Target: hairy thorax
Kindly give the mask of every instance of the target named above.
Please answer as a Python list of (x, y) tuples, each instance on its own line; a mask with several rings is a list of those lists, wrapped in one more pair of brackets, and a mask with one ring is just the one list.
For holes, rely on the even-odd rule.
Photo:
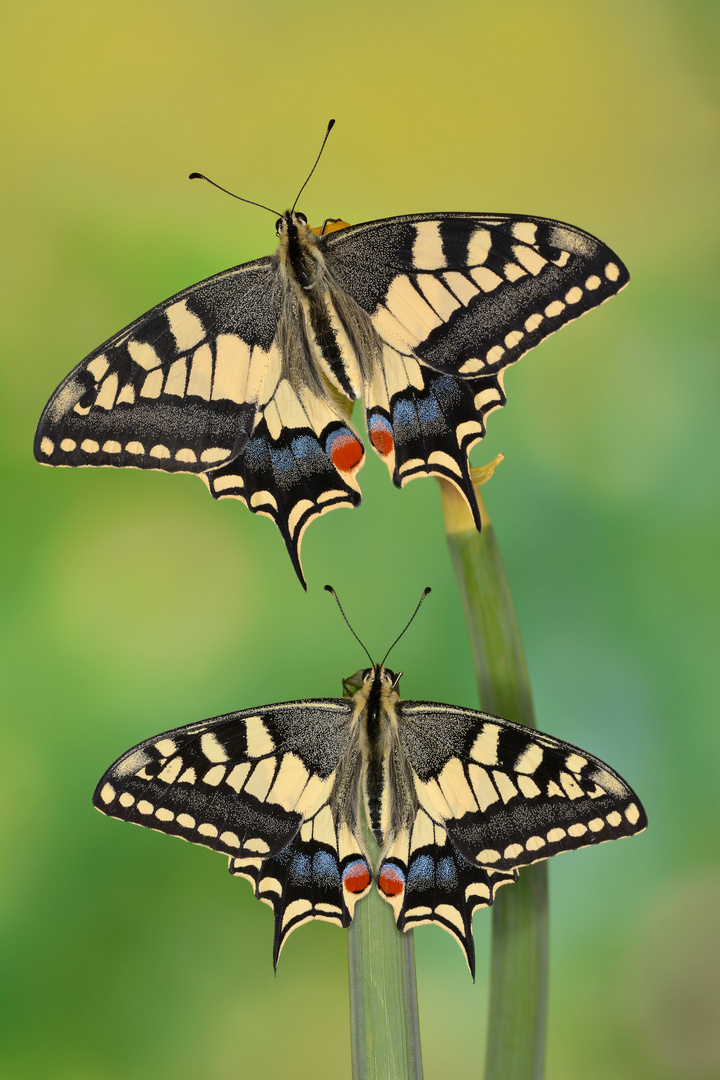
[(381, 355), (381, 344), (368, 315), (339, 285), (334, 279), (323, 249), (323, 238), (310, 229), (304, 215), (288, 212), (278, 222), (279, 245), (277, 253), (281, 299), (281, 314), (276, 341), (283, 355), (284, 375), (296, 390), (310, 384), (315, 391), (339, 405), (339, 397), (350, 403), (362, 394), (363, 386), (372, 376), (374, 362)]

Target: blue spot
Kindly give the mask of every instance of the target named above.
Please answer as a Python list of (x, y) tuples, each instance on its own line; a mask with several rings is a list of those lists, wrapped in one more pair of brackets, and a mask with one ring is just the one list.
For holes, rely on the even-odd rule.
[(340, 438), (346, 439), (349, 438), (354, 440), (354, 437), (347, 427), (342, 427), (331, 432), (328, 436), (325, 443), (326, 451), (329, 456), (332, 452), (332, 448), (336, 441)]
[(371, 433), (380, 430), (392, 434), (392, 428), (387, 418), (381, 414), (375, 413), (369, 417), (368, 426)]
[(427, 855), (419, 855), (412, 863), (408, 871), (408, 889), (414, 886), (429, 887), (434, 884), (434, 863), (431, 857)]
[(272, 450), (272, 467), (278, 481), (281, 484), (291, 476), (297, 473), (297, 465), (291, 450), (286, 448)]
[(437, 876), (438, 884), (444, 889), (449, 891), (458, 888), (458, 879), (455, 866), (451, 858), (446, 856), (439, 861), (437, 868)]
[(265, 439), (261, 438), (255, 438), (250, 440), (246, 448), (243, 456), (245, 465), (250, 471), (261, 471), (269, 467), (270, 458), (268, 445)]
[(305, 885), (311, 881), (312, 874), (310, 858), (303, 854), (297, 853), (293, 859), (290, 871), (290, 877), (294, 883)]
[(462, 394), (460, 385), (456, 380), (449, 376), (442, 376), (432, 381), (431, 387), (431, 391), (436, 398), (441, 401), (445, 400), (451, 404), (458, 404), (462, 399)]
[(318, 851), (313, 858), (313, 878), (326, 887), (339, 887), (340, 882), (339, 869), (336, 859), (329, 853), (324, 851)]
[(413, 402), (404, 398), (400, 398), (393, 404), (393, 429), (396, 439), (400, 438), (404, 432), (413, 433), (417, 431), (418, 419), (417, 413)]
[(324, 464), (324, 456), (321, 448), (317, 440), (308, 435), (302, 435), (293, 439), (292, 444), (292, 451), (296, 458), (305, 466), (311, 465), (315, 462)]
[(417, 401), (417, 409), (421, 422), (425, 425), (432, 426), (438, 423), (438, 421), (443, 422), (443, 418), (437, 400), (433, 397), (427, 397)]

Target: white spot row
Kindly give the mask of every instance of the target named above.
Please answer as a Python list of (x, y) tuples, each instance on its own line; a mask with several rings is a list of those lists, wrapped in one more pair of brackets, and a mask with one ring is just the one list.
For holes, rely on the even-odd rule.
[[(97, 441), (90, 439), (84, 439), (80, 445), (80, 450), (86, 453), (95, 454), (101, 451), (110, 454), (120, 454), (123, 450), (122, 444), (114, 440), (108, 440), (101, 446)], [(216, 463), (228, 457), (231, 451), (225, 448), (212, 447), (201, 452), (199, 460), (203, 463), (210, 464)], [(196, 452), (189, 448), (183, 448), (175, 452), (174, 456), (176, 460), (186, 463), (196, 463), (198, 459)], [(147, 452), (150, 457), (154, 457), (159, 460), (168, 459), (173, 456), (168, 448), (161, 444), (156, 444)], [(137, 456), (146, 455), (145, 446), (137, 441), (131, 441), (125, 445), (125, 452)], [(60, 444), (60, 449), (68, 454), (77, 449), (77, 441), (66, 437)], [(40, 445), (43, 452), (49, 455), (54, 451), (54, 445), (49, 439), (45, 438)]]
[[(251, 838), (242, 842), (236, 834), (228, 830), (221, 833), (215, 825), (207, 822), (198, 824), (191, 815), (184, 813), (177, 814), (165, 807), (156, 808), (147, 799), (137, 800), (136, 808), (139, 813), (148, 817), (153, 814), (162, 824), (174, 821), (183, 828), (196, 830), (202, 836), (208, 839), (219, 839), (225, 846), (249, 851), (262, 855), (267, 854), (270, 850), (267, 842), (259, 838)], [(114, 800), (116, 793), (110, 784), (106, 783), (100, 793), (101, 800), (107, 805)], [(136, 801), (134, 796), (127, 791), (120, 794), (119, 803), (127, 810), (134, 805)]]
[[(574, 839), (579, 839), (588, 833), (597, 834), (604, 828), (606, 822), (615, 829), (622, 823), (622, 815), (617, 811), (612, 811), (603, 819), (598, 817), (588, 821), (587, 825), (579, 822), (569, 825), (567, 829), (556, 827), (548, 831), (545, 839), (538, 835), (530, 837), (524, 844), (516, 843), (509, 845), (502, 854), (495, 849), (486, 849), (478, 853), (475, 860), (482, 865), (495, 863), (502, 858), (511, 861), (516, 859), (526, 850), (532, 853), (542, 849), (547, 843), (558, 844), (568, 836)], [(635, 825), (641, 816), (637, 807), (633, 802), (625, 810), (625, 817), (631, 825)]]
[[(514, 348), (520, 343), (526, 332), (533, 333), (546, 318), (551, 319), (559, 317), (567, 307), (577, 304), (582, 298), (582, 289), (576, 285), (568, 290), (563, 300), (556, 299), (548, 304), (542, 313), (534, 313), (525, 320), (524, 330), (515, 329), (507, 334), (504, 339), (504, 346), (499, 344), (492, 346), (486, 354), (485, 361), (473, 358), (461, 366), (460, 373), (467, 375), (479, 371), (488, 364), (495, 364), (500, 361), (506, 350)], [(495, 282), (490, 282), (488, 278), (479, 276), (480, 272), (471, 271), (471, 275), (487, 291), (499, 284), (501, 279), (494, 274)], [(593, 291), (601, 285), (601, 279), (595, 275), (591, 275), (585, 283), (586, 289)], [(619, 270), (616, 265), (611, 263), (606, 269), (606, 274), (610, 280), (617, 280)], [(515, 280), (525, 271), (510, 273), (513, 264), (509, 264), (506, 270), (506, 276), (511, 280)], [(486, 276), (493, 273), (483, 267), (482, 271)], [(537, 257), (544, 266), (546, 261), (538, 255)], [(531, 251), (532, 256), (537, 253)]]

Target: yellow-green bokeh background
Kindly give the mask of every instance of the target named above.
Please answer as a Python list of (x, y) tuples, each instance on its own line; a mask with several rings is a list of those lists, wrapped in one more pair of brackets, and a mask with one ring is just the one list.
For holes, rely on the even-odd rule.
[[(271, 914), (213, 853), (100, 817), (89, 805), (95, 781), (121, 750), (156, 731), (255, 703), (339, 692), (340, 680), (364, 661), (321, 585), (336, 584), (358, 631), (376, 656), (392, 641), (426, 583), (435, 592), (393, 658), (408, 696), (477, 705), (472, 670), (434, 481), (396, 491), (374, 456), (363, 469), (363, 508), (332, 514), (310, 527), (303, 550), (310, 591), (302, 594), (274, 526), (231, 501), (215, 504), (195, 478), (128, 471), (43, 469), (31, 459), (33, 427), (52, 388), (87, 352), (142, 311), (193, 281), (273, 250), (273, 218), (185, 179), (196, 168), (247, 196), (284, 208), (295, 196), (331, 115), (339, 122), (301, 207), (314, 220), (340, 215), (350, 222), (426, 210), (518, 211), (569, 220), (600, 236), (626, 260), (634, 280), (625, 294), (528, 355), (507, 377), (509, 401), (473, 458), (479, 464), (502, 450), (507, 459), (486, 491), (518, 609), (541, 727), (608, 759), (639, 790), (652, 824), (643, 837), (555, 859), (551, 869), (552, 935), (548, 1075), (553, 1080), (709, 1080), (720, 1075), (717, 825), (719, 730), (714, 711), (718, 521), (713, 462), (719, 393), (713, 341), (717, 306), (717, 5), (707, 0), (313, 2), (29, 0), (4, 11), (4, 377), (5, 627), (2, 647), (7, 715), (0, 756), (7, 842), (4, 899), (6, 997), (5, 1076), (10, 1080), (229, 1080), (236, 1077), (336, 1078), (349, 1075), (345, 933), (316, 923), (290, 937), (276, 979), (271, 968)], [(473, 987), (455, 942), (435, 927), (415, 933), (426, 1078), (482, 1075), (490, 915), (478, 913), (479, 980)]]

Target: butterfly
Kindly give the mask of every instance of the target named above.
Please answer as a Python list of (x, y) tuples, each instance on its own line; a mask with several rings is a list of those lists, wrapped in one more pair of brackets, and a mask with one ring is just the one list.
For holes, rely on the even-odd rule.
[(233, 497), (277, 524), (301, 583), (305, 587), (300, 548), (305, 529), (313, 519), (336, 508), (357, 506), (361, 499), (357, 476), (366, 452), (350, 418), (353, 402), (362, 394), (369, 440), (399, 489), (416, 477), (432, 475), (453, 482), (467, 501), (479, 531), (481, 522), (467, 460), (471, 447), (484, 436), (486, 415), (505, 404), (504, 370), (550, 334), (620, 291), (630, 279), (626, 268), (607, 246), (579, 228), (541, 217), (475, 213), (422, 213), (353, 225), (329, 219), (321, 229), (311, 229), (304, 214), (292, 210), (277, 220), (277, 253), (219, 273), (163, 301), (94, 350), (60, 384), (41, 413), (33, 450), (39, 463), (57, 466), (113, 466), (195, 473), (205, 481), (214, 499)]
[[(92, 799), (101, 813), (183, 838), (228, 855), (230, 873), (250, 880), (256, 896), (274, 910), (274, 967), (288, 934), (307, 921), (317, 919), (348, 927), (356, 904), (374, 884), (392, 908), (400, 932), (431, 922), (444, 928), (459, 942), (474, 977), (473, 912), (492, 904), (499, 887), (517, 880), (519, 868), (562, 852), (635, 834), (647, 827), (646, 815), (638, 798), (622, 778), (598, 758), (556, 738), (482, 711), (399, 698), (399, 676), (376, 662), (343, 682), (347, 697), (286, 702), (239, 711), (161, 733), (129, 749), (105, 772)], [(366, 819), (380, 850), (374, 861), (362, 833)]]

